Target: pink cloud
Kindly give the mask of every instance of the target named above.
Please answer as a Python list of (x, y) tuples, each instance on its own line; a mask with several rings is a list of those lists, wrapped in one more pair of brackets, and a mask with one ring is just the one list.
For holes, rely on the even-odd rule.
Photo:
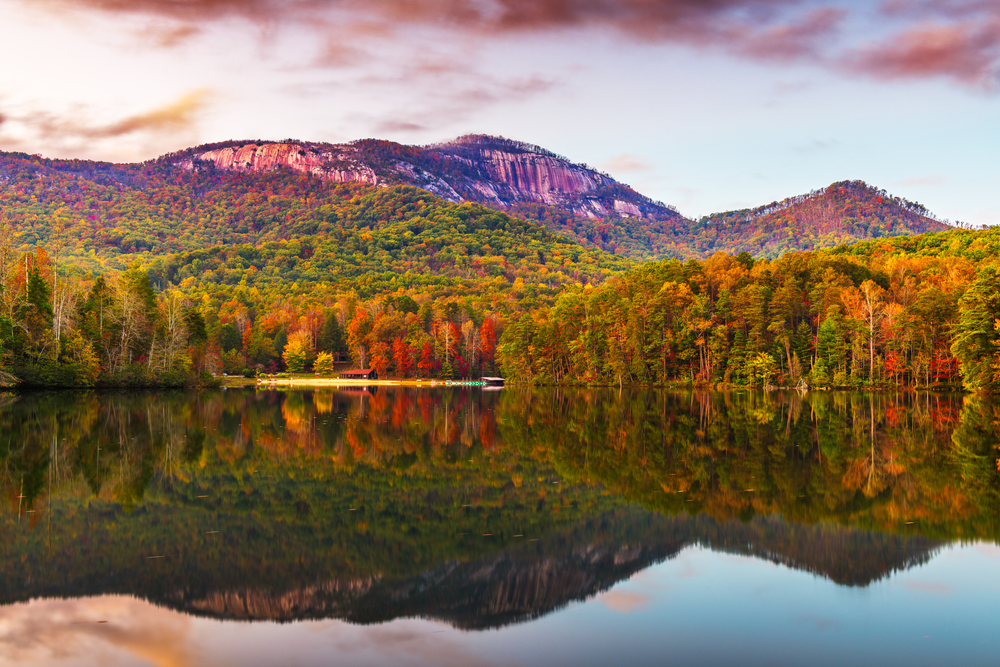
[(848, 54), (843, 63), (851, 70), (881, 79), (945, 77), (957, 80), (968, 85), (985, 88), (994, 88), (1000, 81), (1000, 16), (984, 22), (972, 21), (955, 24), (930, 24), (904, 31), (884, 42), (856, 50)]
[(846, 18), (847, 12), (840, 8), (821, 8), (810, 12), (798, 21), (774, 25), (758, 31), (737, 31), (732, 42), (734, 50), (761, 59), (771, 59), (791, 61), (819, 57), (823, 48), (838, 31), (842, 22)]
[(938, 175), (930, 175), (903, 179), (896, 182), (897, 185), (908, 187), (915, 186), (930, 186), (939, 185), (945, 183), (947, 179), (944, 175)]

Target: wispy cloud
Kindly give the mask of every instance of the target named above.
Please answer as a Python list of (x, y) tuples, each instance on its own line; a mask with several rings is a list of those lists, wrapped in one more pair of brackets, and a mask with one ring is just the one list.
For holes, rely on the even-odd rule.
[(558, 84), (554, 81), (540, 76), (518, 77), (507, 79), (500, 79), (465, 71), (459, 68), (450, 73), (444, 71), (434, 75), (418, 65), (407, 76), (412, 80), (422, 77), (448, 76), (449, 84), (441, 87), (428, 86), (429, 90), (410, 102), (405, 108), (395, 108), (378, 115), (358, 118), (380, 133), (415, 132), (431, 132), (441, 127), (465, 122), (478, 111), (495, 105), (516, 103), (547, 92)]
[(134, 115), (108, 125), (89, 126), (71, 121), (56, 122), (54, 129), (60, 135), (77, 135), (90, 138), (98, 138), (115, 137), (139, 132), (172, 133), (190, 128), (195, 121), (197, 113), (202, 109), (209, 92), (205, 90), (199, 90), (188, 93), (173, 103), (145, 113)]
[(810, 142), (793, 146), (793, 150), (800, 153), (814, 153), (822, 151), (828, 151), (839, 147), (839, 143), (835, 140), (824, 140), (816, 139)]
[(938, 174), (934, 175), (930, 175), (908, 178), (899, 180), (895, 182), (895, 185), (906, 187), (921, 186), (927, 186), (940, 185), (944, 183), (948, 180), (946, 176)]
[(793, 20), (759, 28), (746, 25), (740, 25), (713, 36), (734, 51), (764, 60), (795, 61), (821, 59), (826, 48), (837, 34), (848, 13), (843, 8), (828, 7), (812, 10)]
[(42, 0), (54, 6), (83, 8), (115, 13), (157, 15), (180, 20), (203, 21), (236, 16), (261, 21), (283, 21), (335, 11), (386, 18), (398, 23), (450, 24), (456, 26), (494, 30), (529, 31), (592, 26), (612, 26), (632, 32), (652, 35), (700, 24), (707, 18), (730, 12), (749, 11), (757, 21), (770, 17), (776, 9), (797, 4), (802, 0), (494, 0), (490, 3), (479, 0)]
[(102, 139), (140, 133), (172, 134), (189, 129), (195, 122), (199, 111), (203, 108), (208, 94), (207, 90), (197, 90), (186, 94), (179, 99), (165, 106), (143, 113), (131, 116), (106, 124), (93, 124), (78, 115), (66, 116), (38, 110), (17, 114), (0, 115), (0, 119), (17, 124), (47, 139), (57, 138), (68, 139)]
[(87, 154), (86, 147), (102, 141), (120, 139), (144, 144), (148, 147), (170, 147), (173, 139), (186, 137), (192, 133), (211, 93), (206, 90), (195, 90), (164, 106), (105, 123), (92, 122), (86, 110), (58, 113), (38, 108), (11, 110), (0, 113), (0, 141), (9, 150), (29, 147), (41, 147), (42, 151), (60, 155), (68, 153)]
[(1000, 9), (998, 15), (983, 22), (971, 21), (954, 24), (930, 24), (903, 31), (884, 42), (853, 50), (846, 55), (844, 63), (851, 70), (881, 79), (946, 77), (977, 88), (993, 89), (1000, 85)]

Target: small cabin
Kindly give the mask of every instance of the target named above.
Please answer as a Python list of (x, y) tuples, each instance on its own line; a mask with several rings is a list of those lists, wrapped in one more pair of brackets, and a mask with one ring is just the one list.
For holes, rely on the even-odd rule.
[(360, 369), (342, 372), (340, 375), (341, 379), (370, 380), (378, 380), (378, 373), (373, 369)]
[(485, 386), (502, 387), (506, 384), (504, 378), (498, 377), (482, 377), (481, 380)]

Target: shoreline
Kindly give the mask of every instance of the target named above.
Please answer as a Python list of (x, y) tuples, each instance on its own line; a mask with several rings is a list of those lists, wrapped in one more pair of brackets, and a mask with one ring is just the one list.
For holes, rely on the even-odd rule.
[(291, 378), (267, 378), (247, 379), (241, 382), (223, 382), (223, 387), (245, 387), (250, 386), (266, 388), (275, 387), (348, 387), (390, 386), (429, 387), (460, 386), (482, 386), (458, 381), (450, 381), (423, 379), (387, 380), (371, 380), (312, 377), (293, 377)]

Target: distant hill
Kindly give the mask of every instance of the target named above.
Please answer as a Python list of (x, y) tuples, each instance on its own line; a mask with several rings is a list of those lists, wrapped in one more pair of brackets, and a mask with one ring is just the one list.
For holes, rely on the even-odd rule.
[(948, 230), (949, 226), (933, 217), (924, 206), (889, 194), (862, 181), (841, 181), (823, 189), (751, 209), (745, 209), (710, 215), (691, 224), (689, 253), (704, 256), (720, 251), (736, 254), (745, 251), (755, 256), (775, 257), (790, 251), (824, 248), (863, 239), (913, 235)]

